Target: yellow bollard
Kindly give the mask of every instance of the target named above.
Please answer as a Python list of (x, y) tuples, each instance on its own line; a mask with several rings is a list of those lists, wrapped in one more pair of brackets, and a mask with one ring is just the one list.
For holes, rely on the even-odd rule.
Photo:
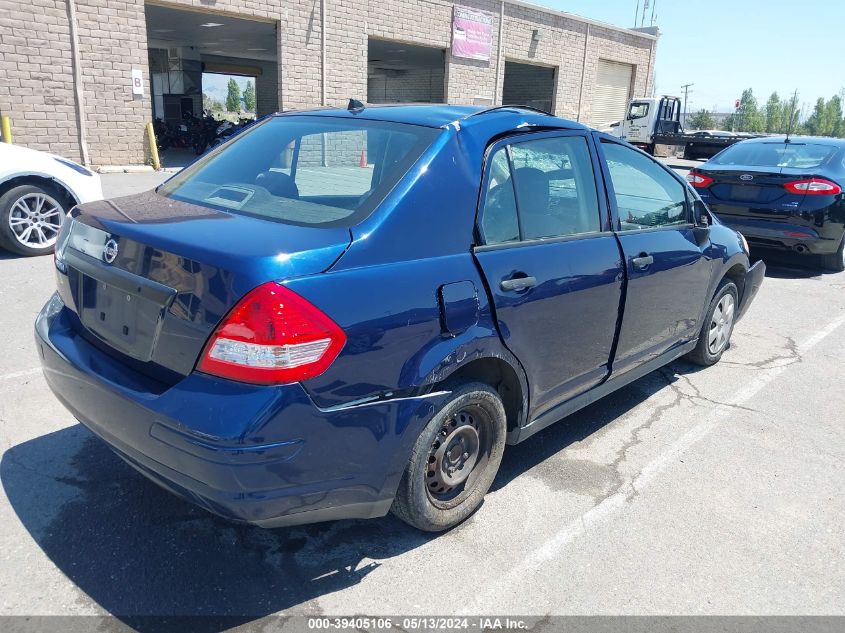
[(150, 146), (151, 156), (154, 169), (159, 170), (161, 166), (153, 124), (152, 122), (147, 122), (146, 127), (147, 133)]
[(0, 119), (0, 132), (2, 135), (2, 142), (12, 144), (12, 137), (10, 120), (9, 116), (3, 115)]

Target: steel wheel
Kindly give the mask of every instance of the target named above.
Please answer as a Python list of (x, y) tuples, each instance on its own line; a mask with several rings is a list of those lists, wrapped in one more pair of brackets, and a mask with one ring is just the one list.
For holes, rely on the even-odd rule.
[(13, 235), (22, 246), (29, 249), (40, 249), (52, 247), (55, 243), (64, 220), (65, 212), (61, 204), (48, 194), (42, 192), (34, 193), (25, 194), (12, 203), (8, 218), (8, 223)]
[(735, 311), (735, 301), (732, 294), (725, 294), (720, 300), (713, 313), (709, 327), (708, 338), (708, 349), (711, 354), (715, 355), (724, 350), (728, 342), (733, 323)]
[(476, 475), (486, 467), (492, 442), (491, 423), (488, 414), (479, 407), (471, 406), (456, 412), (441, 428), (429, 451), (425, 476), (426, 490), (431, 501), (439, 507), (447, 507), (459, 503), (472, 490)]

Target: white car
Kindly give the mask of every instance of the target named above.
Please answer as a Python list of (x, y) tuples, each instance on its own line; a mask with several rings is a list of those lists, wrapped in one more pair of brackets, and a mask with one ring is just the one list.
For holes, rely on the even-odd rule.
[(83, 166), (59, 156), (10, 144), (0, 143), (0, 246), (16, 254), (31, 256), (52, 253), (62, 223), (73, 205), (103, 199), (100, 177)]

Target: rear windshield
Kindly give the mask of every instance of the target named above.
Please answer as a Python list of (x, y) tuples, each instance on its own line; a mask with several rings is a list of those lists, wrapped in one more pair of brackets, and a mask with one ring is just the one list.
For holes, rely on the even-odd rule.
[(199, 205), (291, 224), (330, 226), (352, 226), (368, 215), (384, 198), (436, 137), (438, 130), (414, 125), (337, 118), (297, 116), (271, 118), (185, 169), (158, 189), (159, 194)]
[(800, 168), (812, 168), (817, 167), (827, 162), (838, 149), (834, 146), (795, 142), (786, 143), (782, 142), (760, 142), (756, 143), (741, 143), (730, 146), (710, 160), (710, 164), (725, 165), (762, 166)]

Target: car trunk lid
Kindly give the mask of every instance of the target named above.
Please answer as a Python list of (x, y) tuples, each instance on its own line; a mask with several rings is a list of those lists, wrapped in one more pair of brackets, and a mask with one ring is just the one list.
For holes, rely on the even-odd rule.
[(247, 292), (264, 282), (316, 274), (329, 269), (351, 243), (348, 228), (303, 227), (223, 212), (150, 193), (77, 207), (57, 250), (60, 295), (75, 317), (75, 326), (90, 341), (108, 353), (118, 356), (136, 369), (169, 383), (191, 372), (212, 329)]
[(803, 176), (802, 170), (768, 167), (733, 165), (729, 167), (716, 167), (696, 170), (714, 180), (707, 188), (708, 198), (707, 202), (721, 215), (766, 218), (774, 221), (787, 219), (798, 210), (803, 199), (804, 195), (791, 193), (783, 186), (787, 183)]

